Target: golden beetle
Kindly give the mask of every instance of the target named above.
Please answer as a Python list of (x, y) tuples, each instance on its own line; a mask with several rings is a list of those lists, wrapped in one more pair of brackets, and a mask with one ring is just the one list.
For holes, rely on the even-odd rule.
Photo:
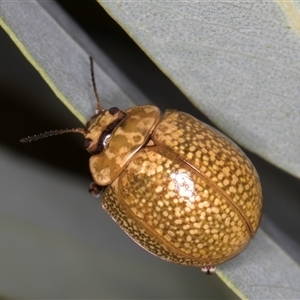
[(163, 116), (159, 109), (153, 105), (138, 106), (122, 111), (115, 107), (105, 110), (101, 106), (95, 83), (92, 58), (90, 60), (93, 86), (98, 103), (96, 113), (88, 122), (85, 128), (51, 131), (20, 140), (26, 142), (64, 133), (75, 132), (83, 134), (85, 147), (91, 155), (89, 166), (94, 181), (90, 186), (90, 192), (96, 196), (104, 189), (102, 206), (109, 214), (134, 241), (153, 254), (165, 260), (185, 265), (199, 266), (208, 274), (214, 272), (216, 266), (232, 258), (244, 250), (258, 229), (262, 210), (262, 192), (259, 178), (253, 165), (239, 147), (221, 133), (186, 113), (168, 109)]

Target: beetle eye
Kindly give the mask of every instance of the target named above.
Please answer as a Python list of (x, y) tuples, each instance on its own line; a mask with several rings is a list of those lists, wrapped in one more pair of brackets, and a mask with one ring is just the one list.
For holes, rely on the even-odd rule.
[(84, 148), (86, 149), (91, 145), (92, 141), (92, 139), (88, 138), (87, 137), (84, 141)]
[(109, 109), (109, 113), (112, 115), (114, 115), (120, 110), (116, 107), (113, 107)]

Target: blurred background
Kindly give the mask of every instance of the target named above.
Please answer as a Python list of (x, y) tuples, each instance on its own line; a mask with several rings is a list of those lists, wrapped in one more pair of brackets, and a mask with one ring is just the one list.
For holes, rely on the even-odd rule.
[[(95, 199), (87, 192), (91, 178), (88, 167), (89, 156), (82, 146), (82, 137), (70, 134), (51, 138), (36, 143), (20, 144), (20, 138), (49, 130), (78, 127), (83, 127), (79, 122), (56, 97), (40, 76), (24, 57), (2, 29), (0, 35), (0, 82), (2, 105), (0, 112), (1, 131), (0, 160), (0, 298), (131, 298), (154, 299), (163, 298), (232, 299), (237, 298), (217, 276), (206, 277), (196, 268), (185, 267), (167, 263), (149, 254), (132, 242), (101, 208), (99, 199)], [(127, 77), (152, 101), (163, 110), (169, 108), (184, 110), (205, 122), (210, 123), (160, 71), (111, 18), (106, 13), (96, 1), (81, 1), (62, 0), (57, 1), (88, 34)], [(265, 204), (262, 228), (299, 263), (300, 243), (299, 229), (300, 225), (300, 181), (264, 161), (251, 153), (247, 153), (260, 174), (264, 192)]]

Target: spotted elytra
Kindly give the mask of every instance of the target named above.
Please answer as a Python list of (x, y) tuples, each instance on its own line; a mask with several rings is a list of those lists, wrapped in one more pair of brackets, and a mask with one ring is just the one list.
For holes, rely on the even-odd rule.
[(138, 106), (123, 111), (115, 107), (106, 110), (102, 107), (97, 91), (94, 76), (93, 61), (90, 57), (92, 83), (97, 101), (96, 113), (87, 123), (85, 128), (59, 130), (51, 131), (22, 139), (21, 142), (29, 142), (56, 135), (72, 132), (84, 135), (84, 146), (91, 155), (89, 166), (94, 181), (90, 186), (90, 192), (98, 197), (103, 190), (102, 206), (129, 236), (142, 247), (158, 257), (171, 262), (199, 267), (207, 274), (213, 273), (216, 266), (229, 260), (245, 249), (258, 229), (262, 211), (262, 192), (259, 178), (253, 165), (239, 147), (221, 133), (184, 112), (168, 110), (162, 115), (159, 108), (151, 105)]

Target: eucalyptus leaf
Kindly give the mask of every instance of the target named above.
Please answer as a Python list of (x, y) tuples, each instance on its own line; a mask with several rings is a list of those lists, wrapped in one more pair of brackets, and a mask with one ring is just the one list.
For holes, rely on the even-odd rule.
[(300, 103), (299, 99), (300, 89), (300, 69), (299, 10), (297, 11), (297, 2), (287, 1), (192, 1), (115, 1), (97, 0), (160, 68), (202, 112), (210, 118), (215, 124), (247, 149), (255, 153), (294, 176), (300, 177)]
[[(89, 55), (93, 55), (94, 59), (105, 66), (101, 69), (96, 63), (95, 68), (96, 80), (102, 84), (98, 86), (98, 91), (105, 107), (119, 106), (121, 108), (130, 107), (134, 105), (134, 101), (127, 96), (128, 91), (120, 89), (115, 82), (111, 78), (111, 74), (117, 73), (111, 69), (116, 69), (109, 61), (107, 57), (99, 51), (94, 51), (95, 47), (92, 42), (86, 42), (89, 53), (79, 44), (82, 40), (77, 41), (65, 31), (62, 28), (58, 22), (62, 19), (63, 11), (56, 8), (55, 3), (49, 2), (44, 3), (36, 1), (29, 2), (19, 1), (18, 3), (9, 1), (0, 1), (0, 24), (9, 35), (24, 55), (37, 70), (57, 96), (83, 124), (94, 114), (95, 106), (95, 97), (91, 85)], [(124, 86), (129, 86), (132, 93), (131, 97), (135, 97), (139, 100), (145, 98), (137, 89), (130, 85), (122, 75), (118, 75)], [(47, 7), (48, 11), (52, 11), (55, 19), (50, 16), (43, 6)], [(79, 31), (74, 23), (71, 28), (74, 32)], [(109, 64), (110, 74), (107, 70)]]

